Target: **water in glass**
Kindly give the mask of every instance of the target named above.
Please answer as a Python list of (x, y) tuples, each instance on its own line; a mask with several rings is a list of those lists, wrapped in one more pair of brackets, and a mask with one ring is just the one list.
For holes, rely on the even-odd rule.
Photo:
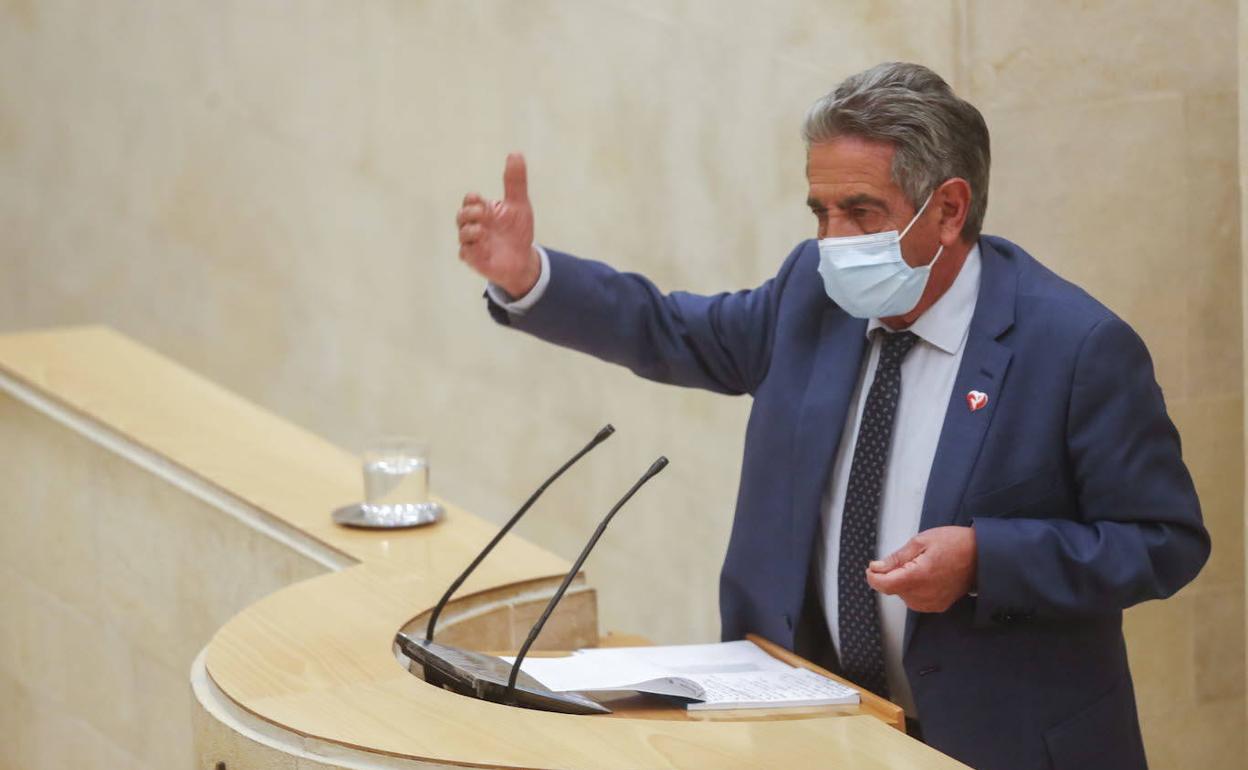
[(384, 521), (396, 521), (414, 513), (417, 508), (428, 503), (429, 463), (424, 451), (402, 451), (369, 452), (363, 467), (365, 494), (365, 510), (370, 515)]

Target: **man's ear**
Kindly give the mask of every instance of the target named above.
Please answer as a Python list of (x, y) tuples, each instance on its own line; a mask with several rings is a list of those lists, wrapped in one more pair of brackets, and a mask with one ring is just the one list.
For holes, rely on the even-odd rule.
[(962, 230), (969, 212), (971, 197), (971, 186), (965, 179), (955, 177), (944, 182), (937, 189), (933, 198), (938, 202), (940, 213), (940, 241), (947, 247), (951, 246), (960, 239)]

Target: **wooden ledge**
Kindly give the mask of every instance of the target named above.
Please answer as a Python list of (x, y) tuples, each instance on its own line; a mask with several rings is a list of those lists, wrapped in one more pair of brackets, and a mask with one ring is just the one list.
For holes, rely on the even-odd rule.
[[(240, 709), (292, 737), (352, 748), (371, 755), (459, 766), (506, 768), (669, 768), (826, 767), (830, 758), (854, 768), (958, 768), (963, 766), (910, 739), (875, 717), (815, 715), (800, 719), (664, 721), (651, 719), (580, 717), (517, 709), (470, 699), (430, 686), (406, 671), (393, 654), (392, 636), (432, 607), (449, 582), (496, 530), (494, 526), (446, 501), (447, 520), (434, 527), (395, 533), (359, 532), (332, 525), (328, 512), (359, 495), (359, 468), (354, 456), (280, 419), (108, 329), (91, 327), (0, 336), (0, 374), (226, 496), (287, 530), (342, 556), (340, 569), (291, 586), (252, 604), (219, 629), (203, 653), (205, 669), (215, 686)], [(445, 628), (486, 645), (513, 646), (514, 630), (534, 603), (550, 591), (569, 565), (549, 552), (515, 537), (507, 539), (464, 587)], [(596, 634), (596, 598), (582, 580), (552, 633), (565, 643)]]

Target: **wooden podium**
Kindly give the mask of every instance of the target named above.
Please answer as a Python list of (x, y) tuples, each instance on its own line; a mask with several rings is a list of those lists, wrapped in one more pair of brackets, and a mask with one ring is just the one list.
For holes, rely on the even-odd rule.
[[(194, 766), (211, 770), (266, 768), (620, 768), (957, 768), (965, 767), (904, 734), (899, 708), (871, 696), (860, 706), (771, 711), (694, 713), (641, 701), (604, 716), (570, 716), (509, 707), (470, 699), (429, 685), (410, 672), (392, 644), (396, 630), (421, 627), (445, 587), (496, 530), (492, 525), (444, 500), (446, 521), (422, 529), (383, 533), (337, 528), (328, 512), (359, 497), (359, 465), (353, 456), (269, 414), (108, 329), (94, 327), (0, 336), (0, 416), (9, 437), (2, 462), (30, 467), (63, 460), (88, 468), (79, 484), (91, 490), (92, 503), (76, 522), (92, 529), (93, 576), (114, 589), (81, 596), (86, 611), (103, 606), (138, 678), (147, 666), (189, 668), (191, 721), (176, 705), (148, 708), (152, 737), (110, 730), (111, 714), (80, 713), (123, 752), (173, 758), (158, 766)], [(439, 640), (477, 650), (515, 650), (569, 566), (562, 559), (514, 536), (504, 541), (460, 591), (439, 622)], [(548, 651), (637, 641), (615, 635), (599, 640), (595, 592), (581, 575), (535, 646)], [(58, 560), (65, 543), (47, 541), (48, 558), (22, 562), (30, 582), (73, 594), (81, 585), (61, 582), (87, 558)], [(10, 499), (48, 500), (47, 486), (13, 477)], [(74, 681), (56, 682), (66, 692), (48, 701), (88, 710)], [(55, 503), (65, 517), (77, 516), (76, 491)], [(812, 665), (760, 639), (795, 665)], [(97, 709), (107, 713), (110, 698), (101, 697)]]

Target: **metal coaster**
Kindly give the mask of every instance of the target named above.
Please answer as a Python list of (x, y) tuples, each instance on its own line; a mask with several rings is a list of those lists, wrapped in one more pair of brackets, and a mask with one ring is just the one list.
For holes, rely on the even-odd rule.
[(408, 510), (403, 517), (380, 519), (367, 514), (362, 503), (352, 504), (335, 510), (332, 515), (333, 521), (343, 526), (368, 529), (380, 529), (384, 530), (413, 528), (432, 524), (442, 520), (445, 512), (442, 506), (434, 501), (425, 504), (407, 506)]

